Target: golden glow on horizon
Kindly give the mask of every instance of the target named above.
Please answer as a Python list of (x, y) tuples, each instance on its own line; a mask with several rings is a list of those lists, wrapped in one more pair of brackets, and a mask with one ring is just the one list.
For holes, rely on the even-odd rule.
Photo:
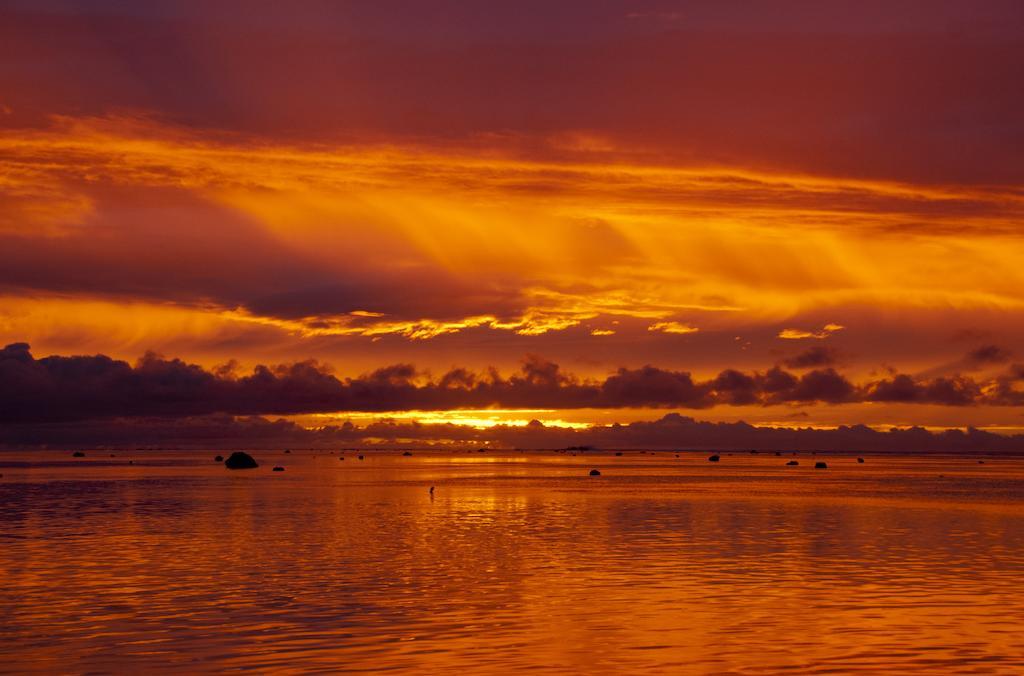
[(447, 424), (465, 426), (483, 430), (500, 425), (515, 427), (524, 427), (534, 420), (539, 420), (544, 426), (569, 429), (585, 429), (590, 427), (591, 423), (565, 420), (558, 417), (552, 417), (557, 411), (552, 409), (461, 409), (448, 411), (400, 411), (381, 413), (364, 413), (356, 412), (317, 414), (296, 417), (301, 420), (305, 419), (314, 421), (316, 425), (306, 424), (311, 427), (320, 427), (333, 424), (337, 425), (348, 421), (361, 426), (371, 423), (392, 421), (411, 422), (422, 424), (440, 425)]

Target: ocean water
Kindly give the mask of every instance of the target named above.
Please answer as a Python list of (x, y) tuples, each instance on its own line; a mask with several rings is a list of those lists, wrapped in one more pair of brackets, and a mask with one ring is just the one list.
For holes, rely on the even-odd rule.
[[(261, 468), (232, 472), (212, 460), (216, 452), (92, 451), (75, 460), (68, 451), (0, 452), (0, 673), (308, 672), (792, 674), (854, 672), (1024, 674), (1024, 459), (870, 455), (859, 465), (854, 455), (723, 454), (720, 463), (706, 462), (707, 453), (515, 452), (363, 452), (294, 452), (253, 452)], [(829, 469), (813, 470), (815, 460), (827, 460)]]

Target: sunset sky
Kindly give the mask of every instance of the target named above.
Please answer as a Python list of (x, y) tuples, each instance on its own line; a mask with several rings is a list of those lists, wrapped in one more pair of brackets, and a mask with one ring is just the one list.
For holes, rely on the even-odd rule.
[(0, 348), (1, 424), (45, 424), (142, 416), (283, 415), (302, 426), (396, 420), (428, 423), (583, 425), (655, 420), (673, 412), (703, 420), (787, 426), (976, 427), (997, 433), (1024, 430), (1024, 2), (1008, 1), (554, 2), (147, 2), (0, 2)]

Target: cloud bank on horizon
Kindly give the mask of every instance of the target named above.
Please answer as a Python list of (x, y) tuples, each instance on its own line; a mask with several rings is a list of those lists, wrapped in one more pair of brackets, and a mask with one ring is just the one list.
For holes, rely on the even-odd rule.
[[(508, 406), (605, 409), (726, 408), (735, 416), (797, 404), (811, 405), (812, 422), (877, 422), (1022, 427), (1013, 347), (1024, 342), (1024, 168), (1023, 5), (1012, 1), (782, 2), (763, 7), (692, 1), (519, 3), (268, 3), (84, 3), (6, 2), (0, 15), (0, 344), (28, 342), (44, 353), (110, 355), (89, 360), (31, 359), (32, 396), (11, 396), (6, 420), (68, 419), (70, 409), (119, 416), (132, 400), (142, 414), (254, 414)], [(234, 358), (246, 374), (259, 364), (290, 364), (229, 378), (214, 367)], [(184, 360), (144, 359), (136, 368), (120, 362), (151, 350)], [(310, 360), (367, 376), (336, 379)], [(524, 353), (546, 358), (521, 368)], [(158, 381), (168, 399), (149, 398)]]
[[(355, 377), (337, 377), (325, 366), (313, 361), (274, 366), (259, 365), (250, 373), (239, 373), (234, 362), (212, 369), (148, 353), (134, 365), (102, 355), (34, 358), (26, 343), (14, 343), (0, 350), (0, 443), (50, 443), (60, 441), (63, 428), (80, 442), (92, 437), (74, 436), (106, 424), (124, 431), (134, 429), (170, 441), (169, 431), (188, 438), (191, 425), (199, 436), (210, 433), (210, 421), (228, 421), (214, 441), (234, 438), (247, 428), (232, 417), (352, 412), (452, 411), (462, 409), (710, 409), (714, 407), (788, 407), (820, 404), (892, 403), (957, 407), (1024, 407), (1024, 364), (1010, 363), (995, 379), (982, 380), (960, 375), (923, 377), (897, 373), (857, 385), (831, 367), (807, 368), (796, 374), (777, 366), (748, 373), (729, 368), (706, 382), (694, 379), (689, 372), (670, 371), (647, 365), (638, 369), (621, 368), (601, 380), (585, 379), (562, 371), (558, 365), (535, 356), (525, 359), (518, 372), (504, 377), (495, 369), (480, 373), (457, 367), (436, 378), (408, 364), (397, 364)], [(488, 432), (451, 432), (452, 425), (424, 425), (405, 422), (382, 440), (415, 439), (422, 443), (525, 439), (505, 425)], [(281, 427), (254, 427), (273, 434), (263, 441), (281, 440), (282, 435), (317, 443), (356, 441), (351, 421), (336, 432), (313, 434), (312, 427), (280, 420)], [(534, 433), (533, 445), (551, 445), (552, 440), (578, 437), (606, 439), (598, 425), (586, 432), (553, 430), (534, 420), (528, 426)], [(964, 359), (1003, 362), (1006, 356), (994, 345), (972, 350)], [(620, 439), (621, 444), (644, 444), (651, 427), (636, 423), (645, 434)], [(363, 440), (379, 438), (372, 432), (384, 423), (376, 422), (361, 430)], [(752, 438), (779, 439), (775, 434), (747, 431)], [(946, 448), (940, 437), (928, 437), (928, 446)], [(808, 441), (822, 438), (807, 431), (795, 435)], [(865, 436), (859, 443), (876, 443), (883, 437)], [(806, 355), (816, 360), (821, 353), (810, 349)], [(922, 438), (902, 435), (901, 442)], [(973, 439), (990, 441), (990, 435)]]

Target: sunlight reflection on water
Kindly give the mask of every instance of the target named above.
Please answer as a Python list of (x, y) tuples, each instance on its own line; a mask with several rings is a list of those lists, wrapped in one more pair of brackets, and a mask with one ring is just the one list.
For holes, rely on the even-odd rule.
[(0, 671), (418, 670), (508, 671), (750, 673), (849, 671), (1008, 673), (1024, 672), (1024, 460), (876, 457), (859, 466), (853, 457), (830, 457), (822, 472), (803, 454), (800, 468), (782, 466), (789, 457), (730, 455), (714, 466), (701, 454), (511, 454), (366, 453), (366, 461), (318, 452), (256, 453), (261, 469), (234, 473), (211, 461), (214, 453), (135, 452), (73, 461), (67, 452), (0, 453), (0, 632)]

